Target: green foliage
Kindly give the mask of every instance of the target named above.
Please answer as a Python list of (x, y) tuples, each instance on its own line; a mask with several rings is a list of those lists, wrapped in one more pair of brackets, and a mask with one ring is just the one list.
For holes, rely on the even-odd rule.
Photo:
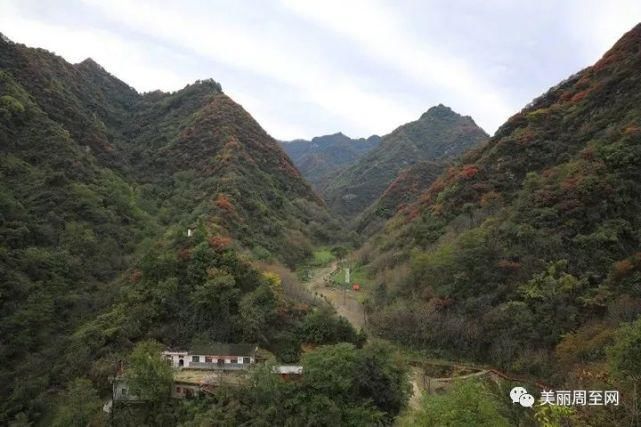
[(336, 259), (336, 256), (331, 249), (323, 248), (323, 249), (319, 249), (313, 252), (313, 256), (312, 265), (315, 266), (324, 266), (330, 263)]
[(276, 315), (279, 304), (276, 295), (268, 284), (263, 284), (252, 292), (245, 295), (240, 302), (240, 316), (242, 320), (243, 334), (245, 341), (250, 342), (269, 342), (265, 335), (266, 332), (265, 327), (272, 324), (276, 321)]
[(341, 170), (357, 162), (362, 156), (376, 147), (380, 142), (381, 138), (375, 135), (366, 139), (362, 138), (355, 140), (340, 133), (313, 138), (312, 141), (300, 140), (281, 142), (281, 146), (292, 160), (300, 172), (311, 185), (320, 191), (330, 182), (333, 176)]
[(611, 374), (620, 380), (638, 382), (641, 378), (641, 361), (638, 356), (641, 349), (641, 319), (631, 323), (622, 325), (617, 331), (615, 338), (614, 344), (608, 348), (607, 355)]
[(132, 394), (140, 399), (147, 401), (153, 406), (161, 404), (165, 402), (170, 398), (171, 388), (173, 381), (173, 373), (171, 367), (159, 356), (164, 347), (159, 343), (155, 341), (142, 341), (136, 345), (129, 358), (126, 373), (126, 377), (127, 383), (130, 387)]
[[(605, 361), (604, 347), (611, 342), (617, 323), (635, 321), (641, 313), (638, 248), (641, 244), (641, 192), (639, 171), (641, 131), (641, 82), (636, 71), (641, 65), (638, 49), (641, 26), (637, 26), (597, 63), (556, 86), (508, 120), (484, 146), (465, 155), (459, 165), (451, 166), (413, 203), (399, 211), (369, 242), (369, 270), (376, 279), (375, 292), (368, 306), (368, 319), (375, 331), (385, 337), (457, 359), (467, 359), (560, 382), (602, 376), (600, 365)], [(563, 371), (553, 364), (560, 359), (568, 369)]]
[[(383, 227), (386, 221), (399, 211), (408, 209), (408, 206), (416, 201), (424, 190), (428, 188), (445, 169), (446, 163), (437, 161), (419, 161), (401, 170), (396, 177), (376, 200), (357, 216), (355, 230), (362, 236), (367, 237), (372, 235)], [(408, 215), (414, 215), (417, 210), (408, 210)], [(422, 238), (425, 234), (420, 232), (413, 235)]]
[[(416, 162), (425, 161), (423, 168), (427, 169), (427, 174), (433, 177), (446, 161), (451, 160), (461, 154), (467, 149), (486, 141), (488, 135), (469, 117), (463, 117), (441, 104), (430, 109), (417, 120), (401, 126), (382, 138), (380, 144), (362, 157), (354, 164), (342, 170), (322, 189), (324, 197), (334, 212), (347, 217), (354, 217), (371, 205), (382, 195), (402, 170)], [(429, 182), (429, 178), (424, 180), (420, 178), (419, 182)], [(361, 229), (366, 228), (368, 224), (362, 223)], [(417, 174), (424, 174), (423, 170), (419, 170)]]
[(196, 409), (185, 425), (209, 425), (223, 422), (228, 425), (240, 425), (247, 423), (254, 425), (343, 425), (350, 426), (373, 425), (389, 425), (400, 409), (405, 405), (409, 392), (406, 373), (393, 351), (389, 347), (378, 344), (360, 350), (349, 344), (321, 347), (305, 355), (303, 361), (304, 374), (302, 379), (285, 381), (271, 372), (272, 366), (268, 364), (254, 370), (248, 386), (232, 389), (219, 389), (206, 406)]
[(97, 424), (102, 417), (102, 404), (94, 387), (90, 380), (81, 378), (77, 378), (69, 384), (60, 404), (53, 422), (53, 426), (68, 427), (66, 426), (82, 427)]
[[(255, 247), (262, 256), (294, 265), (310, 256), (313, 245), (330, 243), (341, 230), (274, 141), (243, 108), (224, 95), (219, 84), (210, 80), (200, 81), (174, 93), (139, 94), (89, 59), (75, 66), (46, 51), (0, 40), (0, 334), (3, 338), (0, 355), (0, 420), (12, 419), (21, 412), (32, 422), (48, 417), (56, 397), (48, 392), (78, 376), (89, 376), (103, 394), (107, 389), (106, 376), (112, 374), (114, 364), (131, 350), (132, 343), (149, 338), (161, 338), (166, 345), (187, 345), (197, 333), (223, 342), (251, 338), (273, 348), (281, 326), (293, 342), (288, 353), (298, 356), (299, 344), (295, 337), (299, 321), (275, 289), (266, 289), (264, 278), (237, 253)], [(191, 239), (186, 236), (187, 227), (196, 230)]]
[(303, 319), (300, 331), (300, 335), (303, 342), (315, 344), (335, 344), (341, 342), (345, 342), (357, 344), (361, 344), (359, 335), (350, 323), (343, 317), (338, 317), (330, 307), (323, 306), (311, 312)]
[(336, 259), (340, 260), (345, 258), (349, 252), (349, 251), (346, 247), (342, 246), (333, 246), (330, 251)]
[(562, 425), (567, 425), (573, 417), (576, 411), (572, 407), (556, 405), (545, 405), (543, 406), (536, 406), (535, 419), (541, 427), (556, 427)]
[(483, 383), (475, 381), (463, 381), (455, 383), (444, 395), (426, 395), (419, 409), (406, 415), (400, 422), (401, 426), (412, 426), (416, 425), (427, 426), (449, 426), (453, 427), (478, 426), (497, 427), (511, 425), (508, 419), (502, 414), (499, 402), (500, 398), (490, 393)]

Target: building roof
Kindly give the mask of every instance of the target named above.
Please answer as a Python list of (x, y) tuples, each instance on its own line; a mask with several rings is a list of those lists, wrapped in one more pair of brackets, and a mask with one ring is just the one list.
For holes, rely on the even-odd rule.
[(189, 354), (196, 355), (228, 356), (254, 356), (257, 350), (257, 344), (241, 343), (234, 344), (228, 343), (211, 343), (209, 344), (200, 344), (193, 347), (189, 350)]
[(279, 374), (294, 374), (299, 375), (303, 373), (303, 368), (302, 366), (294, 365), (280, 365), (273, 368), (273, 372)]
[(240, 384), (247, 379), (244, 371), (227, 372), (203, 370), (182, 369), (174, 372), (174, 382), (183, 384), (202, 385)]

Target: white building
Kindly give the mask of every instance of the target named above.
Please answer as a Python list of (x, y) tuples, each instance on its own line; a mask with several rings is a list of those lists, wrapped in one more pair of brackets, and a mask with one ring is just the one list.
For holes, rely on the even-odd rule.
[(163, 357), (168, 361), (172, 367), (190, 369), (220, 369), (229, 370), (246, 369), (257, 361), (255, 359), (258, 347), (254, 344), (218, 344), (218, 343), (193, 348), (187, 351), (179, 351), (169, 350), (162, 353)]

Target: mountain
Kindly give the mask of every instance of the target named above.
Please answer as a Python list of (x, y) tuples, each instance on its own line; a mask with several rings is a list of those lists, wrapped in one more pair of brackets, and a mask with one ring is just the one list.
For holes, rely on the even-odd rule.
[(0, 65), (32, 98), (49, 118), (64, 127), (80, 149), (85, 151), (102, 165), (116, 170), (135, 186), (147, 210), (160, 218), (164, 225), (181, 225), (184, 229), (198, 217), (207, 216), (245, 247), (278, 257), (291, 264), (301, 257), (301, 253), (278, 253), (287, 249), (283, 242), (299, 242), (298, 249), (304, 251), (309, 247), (310, 239), (327, 237), (326, 217), (310, 221), (309, 213), (326, 212), (320, 199), (314, 194), (274, 139), (270, 137), (246, 111), (223, 93), (220, 85), (212, 80), (200, 81), (174, 93), (154, 92), (142, 95), (114, 77), (90, 59), (74, 65), (44, 51), (4, 41), (0, 55)]
[(418, 162), (400, 171), (398, 175), (389, 185), (380, 196), (355, 219), (355, 231), (360, 235), (369, 236), (382, 228), (387, 220), (393, 216), (398, 210), (415, 201), (438, 177), (446, 167), (445, 162), (429, 161), (418, 161)]
[(185, 227), (204, 216), (221, 228), (220, 233), (227, 234), (261, 257), (278, 258), (292, 266), (308, 255), (313, 242), (328, 241), (338, 229), (333, 226), (323, 203), (314, 193), (284, 152), (278, 145), (243, 108), (228, 97), (212, 82), (199, 82), (173, 94), (150, 94), (143, 96), (130, 124), (122, 132), (128, 142), (122, 144), (128, 156), (131, 173), (142, 186), (153, 190), (156, 203), (153, 208), (163, 219), (167, 213), (174, 223), (178, 217)]
[[(141, 95), (90, 59), (74, 65), (44, 50), (29, 48), (0, 36), (0, 334), (3, 338), (0, 347), (0, 418), (5, 421), (22, 412), (37, 420), (49, 411), (56, 392), (75, 376), (89, 376), (103, 386), (118, 357), (125, 357), (133, 342), (150, 337), (184, 345), (198, 333), (212, 339), (262, 339), (263, 345), (276, 350), (285, 341), (296, 355), (298, 345), (289, 326), (294, 318), (288, 300), (274, 294), (279, 280), (268, 281), (253, 264), (257, 259), (294, 265), (310, 255), (312, 245), (336, 239), (339, 231), (321, 202), (279, 146), (240, 105), (231, 100), (213, 80), (199, 81), (173, 93), (154, 92)], [(271, 303), (265, 312), (252, 311), (254, 330), (246, 330), (248, 311), (240, 308), (258, 306)]]
[(584, 387), (613, 387), (614, 374), (608, 374), (605, 349), (614, 342), (623, 347), (627, 324), (641, 316), (641, 295), (639, 291), (641, 231), (641, 74), (641, 23), (617, 42), (598, 62), (555, 86), (509, 119), (485, 145), (465, 155), (458, 165), (449, 167), (418, 199), (401, 210), (370, 240), (362, 255), (378, 279), (370, 315), (371, 325), (383, 335), (409, 344), (542, 377), (564, 384), (580, 384)]
[(374, 135), (368, 138), (352, 139), (340, 133), (316, 137), (310, 141), (301, 139), (292, 141), (281, 142), (281, 146), (287, 153), (306, 180), (311, 183), (313, 187), (320, 191), (324, 188), (330, 178), (344, 168), (353, 164), (366, 153), (376, 147), (380, 143), (381, 137)]
[(379, 145), (365, 155), (356, 163), (334, 176), (323, 192), (323, 196), (332, 210), (340, 215), (351, 218), (359, 214), (379, 197), (398, 175), (400, 171), (420, 161), (434, 162), (452, 160), (467, 150), (480, 144), (487, 139), (487, 134), (468, 116), (461, 116), (445, 106), (439, 105), (429, 109), (416, 121), (405, 124), (383, 137)]

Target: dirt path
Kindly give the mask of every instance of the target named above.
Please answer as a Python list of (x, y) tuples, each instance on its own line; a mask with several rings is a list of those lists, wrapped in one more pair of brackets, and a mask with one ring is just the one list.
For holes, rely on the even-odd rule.
[[(324, 296), (334, 307), (340, 316), (345, 317), (358, 331), (365, 326), (365, 318), (364, 309), (351, 290), (346, 291), (329, 286), (331, 273), (337, 269), (337, 264), (335, 260), (331, 265), (316, 269), (311, 278), (308, 285), (310, 290)], [(532, 379), (524, 379), (511, 376), (495, 369), (467, 366), (467, 367), (476, 371), (470, 374), (458, 377), (446, 378), (430, 378), (430, 389), (434, 389), (446, 387), (454, 381), (474, 377), (489, 376), (495, 380), (501, 379), (525, 383), (532, 382)], [(409, 402), (409, 407), (414, 409), (419, 408), (422, 398), (426, 391), (422, 385), (424, 381), (424, 375), (422, 370), (414, 366), (409, 370), (409, 377), (412, 393)], [(552, 388), (539, 381), (533, 380), (539, 388), (546, 389)], [(453, 366), (466, 367), (456, 362), (443, 362), (447, 366)]]
[[(330, 266), (321, 268), (315, 271), (309, 283), (310, 290), (318, 293), (326, 298), (335, 308), (339, 315), (344, 317), (358, 330), (364, 327), (365, 323), (364, 309), (362, 305), (355, 297), (352, 292), (329, 287), (331, 273), (337, 269), (337, 262), (333, 262)], [(418, 368), (411, 368), (409, 378), (412, 389), (412, 395), (409, 402), (410, 408), (419, 408), (423, 393), (423, 391), (419, 385), (422, 374)]]
[(355, 297), (352, 291), (333, 288), (328, 286), (331, 273), (337, 269), (337, 263), (333, 262), (330, 266), (318, 269), (310, 280), (309, 285), (311, 290), (318, 293), (326, 298), (335, 308), (338, 314), (344, 317), (353, 325), (355, 329), (359, 330), (365, 326), (365, 316), (363, 306)]
[[(362, 305), (355, 297), (352, 291), (347, 291), (329, 287), (331, 273), (337, 269), (337, 263), (333, 262), (330, 266), (321, 268), (315, 271), (309, 283), (310, 290), (318, 293), (326, 298), (335, 308), (339, 315), (345, 317), (358, 331), (365, 326), (365, 318), (364, 309)], [(419, 386), (422, 376), (422, 372), (418, 369), (414, 367), (409, 371), (409, 379), (412, 390), (412, 394), (409, 401), (409, 406), (414, 409), (419, 408), (423, 393), (423, 389)]]

